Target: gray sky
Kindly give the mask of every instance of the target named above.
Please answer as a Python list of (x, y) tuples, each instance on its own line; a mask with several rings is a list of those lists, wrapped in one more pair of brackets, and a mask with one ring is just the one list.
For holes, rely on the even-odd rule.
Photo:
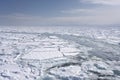
[(101, 24), (99, 25), (108, 24), (119, 24), (120, 22), (120, 0), (1, 0), (0, 5), (0, 25), (15, 26), (32, 26), (51, 25), (72, 25), (89, 24)]

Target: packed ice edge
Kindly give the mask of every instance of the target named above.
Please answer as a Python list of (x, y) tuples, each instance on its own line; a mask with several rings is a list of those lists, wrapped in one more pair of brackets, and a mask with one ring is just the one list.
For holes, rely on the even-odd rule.
[(120, 30), (119, 28), (101, 29), (94, 28), (90, 29), (72, 28), (60, 28), (56, 27), (58, 28), (45, 28), (33, 29), (29, 30), (29, 28), (24, 29), (26, 30), (14, 29), (16, 30), (6, 29), (0, 28), (0, 80), (120, 80)]

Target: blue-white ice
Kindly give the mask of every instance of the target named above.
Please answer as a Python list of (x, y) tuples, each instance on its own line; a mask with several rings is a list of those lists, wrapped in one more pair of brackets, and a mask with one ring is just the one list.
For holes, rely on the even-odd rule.
[(78, 27), (18, 27), (4, 27), (4, 29), (1, 25), (0, 30), (0, 80), (120, 80), (120, 28), (110, 27), (112, 28), (102, 28)]

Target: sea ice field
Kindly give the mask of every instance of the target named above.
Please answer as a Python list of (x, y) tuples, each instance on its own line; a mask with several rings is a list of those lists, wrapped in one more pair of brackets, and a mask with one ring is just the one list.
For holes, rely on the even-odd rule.
[(56, 27), (7, 27), (1, 26), (0, 29), (0, 80), (120, 80), (120, 27), (91, 27), (60, 27), (62, 26)]

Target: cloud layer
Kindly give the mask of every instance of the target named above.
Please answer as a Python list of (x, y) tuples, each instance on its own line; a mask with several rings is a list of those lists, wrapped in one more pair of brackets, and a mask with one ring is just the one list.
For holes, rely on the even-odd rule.
[(89, 2), (95, 4), (99, 4), (112, 5), (120, 5), (120, 0), (83, 0), (83, 2)]

